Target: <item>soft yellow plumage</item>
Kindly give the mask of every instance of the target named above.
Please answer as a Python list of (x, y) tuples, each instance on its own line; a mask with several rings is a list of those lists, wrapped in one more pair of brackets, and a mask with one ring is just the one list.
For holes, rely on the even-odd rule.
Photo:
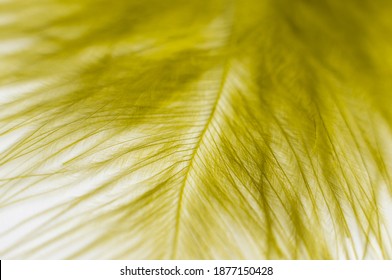
[(391, 162), (392, 158), (392, 40), (391, 1), (383, 0), (173, 0), (119, 1), (63, 0), (1, 1), (0, 6), (0, 258), (141, 259), (329, 259), (392, 258)]

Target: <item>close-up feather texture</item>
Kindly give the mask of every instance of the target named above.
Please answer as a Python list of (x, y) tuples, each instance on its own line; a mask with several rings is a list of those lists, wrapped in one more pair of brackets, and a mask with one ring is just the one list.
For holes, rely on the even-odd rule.
[(392, 16), (392, 0), (191, 0), (0, 0), (0, 258), (7, 259), (392, 259), (392, 254)]

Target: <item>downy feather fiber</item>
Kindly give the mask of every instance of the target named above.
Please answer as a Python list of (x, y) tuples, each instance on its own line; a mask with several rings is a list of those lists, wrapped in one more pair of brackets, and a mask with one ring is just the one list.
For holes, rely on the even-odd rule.
[(391, 179), (392, 141), (392, 0), (116, 0), (0, 0), (0, 258), (7, 259), (390, 259), (392, 255), (392, 188)]

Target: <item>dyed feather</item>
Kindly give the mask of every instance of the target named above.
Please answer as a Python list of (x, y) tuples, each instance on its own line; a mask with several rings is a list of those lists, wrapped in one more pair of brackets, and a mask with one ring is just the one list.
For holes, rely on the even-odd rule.
[(385, 0), (169, 0), (94, 1), (90, 0), (1, 0), (0, 5), (0, 257), (10, 259), (334, 259), (392, 258), (391, 162), (392, 158), (392, 23), (390, 19), (392, 2)]

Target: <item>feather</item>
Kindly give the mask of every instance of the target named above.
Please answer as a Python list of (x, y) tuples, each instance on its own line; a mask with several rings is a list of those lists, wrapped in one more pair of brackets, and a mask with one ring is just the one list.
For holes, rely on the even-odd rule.
[(169, 0), (124, 1), (60, 0), (9, 1), (1, 0), (0, 8), (0, 257), (10, 259), (373, 259), (387, 259), (392, 257), (391, 221), (392, 99), (391, 21), (392, 3), (386, 0), (317, 0)]

